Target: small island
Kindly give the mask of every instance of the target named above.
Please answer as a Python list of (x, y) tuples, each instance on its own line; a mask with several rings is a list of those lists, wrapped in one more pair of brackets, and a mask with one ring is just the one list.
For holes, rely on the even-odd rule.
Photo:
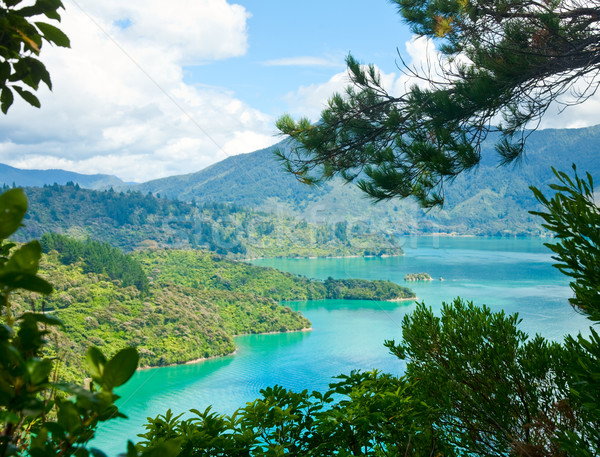
[(407, 281), (431, 281), (434, 279), (427, 273), (411, 273), (406, 275), (405, 274), (404, 280)]
[(417, 297), (413, 291), (387, 280), (342, 279), (334, 279), (330, 276), (324, 283), (326, 290), (326, 299), (362, 300), (393, 301), (415, 300)]

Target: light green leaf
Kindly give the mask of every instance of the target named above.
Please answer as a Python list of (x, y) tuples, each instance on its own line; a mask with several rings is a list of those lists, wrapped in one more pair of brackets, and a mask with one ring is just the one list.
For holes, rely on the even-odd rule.
[(96, 347), (90, 347), (87, 352), (86, 359), (86, 365), (90, 373), (96, 382), (101, 382), (103, 376), (104, 370), (106, 363), (106, 359), (100, 350)]
[(135, 372), (137, 368), (139, 360), (137, 349), (129, 347), (121, 350), (112, 358), (108, 361), (104, 369), (103, 386), (110, 390), (123, 384), (128, 381)]

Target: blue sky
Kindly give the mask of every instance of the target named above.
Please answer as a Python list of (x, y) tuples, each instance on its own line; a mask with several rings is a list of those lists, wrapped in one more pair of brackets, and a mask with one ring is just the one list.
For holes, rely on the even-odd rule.
[[(347, 86), (344, 58), (350, 52), (363, 63), (375, 63), (387, 88), (396, 95), (404, 91), (408, 80), (397, 68), (397, 48), (408, 62), (418, 65), (435, 56), (433, 45), (424, 39), (415, 40), (388, 0), (262, 0), (169, 0), (63, 0), (65, 7), (61, 28), (71, 37), (72, 49), (44, 47), (41, 55), (53, 78), (53, 92), (40, 90), (42, 108), (38, 110), (18, 100), (0, 125), (0, 163), (31, 169), (59, 168), (85, 173), (111, 173), (126, 180), (139, 182), (161, 177), (194, 172), (230, 156), (267, 147), (280, 140), (273, 123), (283, 112), (316, 120), (329, 95)], [(543, 127), (578, 127), (597, 123), (600, 104), (597, 97), (582, 105), (568, 110), (568, 116), (558, 117), (554, 111), (545, 117)]]
[(248, 20), (248, 52), (242, 56), (188, 69), (186, 80), (192, 83), (205, 84), (223, 87), (231, 90), (242, 100), (274, 116), (292, 108), (285, 102), (285, 95), (301, 87), (326, 82), (335, 74), (345, 70), (344, 58), (350, 52), (365, 63), (377, 63), (383, 71), (392, 72), (396, 70), (397, 47), (403, 48), (405, 42), (412, 38), (408, 29), (402, 22), (393, 5), (385, 0), (378, 0), (274, 1), (249, 0), (236, 2), (245, 7), (252, 16)]

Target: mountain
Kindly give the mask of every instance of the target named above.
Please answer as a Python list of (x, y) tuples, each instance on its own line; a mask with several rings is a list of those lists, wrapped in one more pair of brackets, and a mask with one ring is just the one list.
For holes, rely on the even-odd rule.
[(446, 204), (444, 208), (425, 212), (412, 201), (393, 201), (374, 204), (352, 184), (348, 185), (336, 178), (320, 187), (309, 187), (299, 182), (291, 175), (283, 171), (273, 153), (273, 149), (291, 147), (287, 141), (263, 150), (231, 157), (196, 173), (154, 180), (135, 186), (136, 190), (199, 203), (214, 202), (225, 202), (267, 211), (291, 214), (315, 222), (346, 220), (353, 224), (361, 224), (387, 233), (400, 234), (424, 234), (438, 232), (483, 235), (513, 235), (540, 234), (540, 221), (529, 214), (530, 210), (539, 208), (529, 188), (532, 185), (548, 192), (548, 185), (553, 179), (552, 166), (560, 170), (569, 171), (573, 162), (581, 172), (589, 171), (594, 178), (600, 179), (600, 161), (597, 154), (600, 149), (600, 126), (578, 129), (553, 129), (528, 132), (526, 155), (515, 165), (499, 167), (492, 137), (485, 145), (482, 152), (482, 160), (477, 169), (462, 175), (446, 186)]
[(126, 185), (127, 184), (117, 177), (112, 175), (101, 174), (87, 175), (58, 169), (44, 170), (28, 170), (15, 168), (4, 164), (0, 164), (0, 185), (6, 185), (11, 186), (15, 184), (21, 187), (33, 186), (40, 187), (57, 183), (63, 185), (69, 182), (75, 183), (82, 187), (92, 189), (99, 189)]

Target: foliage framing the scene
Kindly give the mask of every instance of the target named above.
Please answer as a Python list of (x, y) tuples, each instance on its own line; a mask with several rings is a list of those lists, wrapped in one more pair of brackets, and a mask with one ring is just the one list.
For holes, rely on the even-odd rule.
[[(557, 99), (569, 92), (571, 103), (578, 103), (595, 92), (598, 86), (600, 2), (562, 0), (538, 2), (469, 0), (447, 1), (394, 0), (399, 12), (416, 34), (437, 43), (438, 62), (430, 62), (430, 69), (404, 67), (405, 72), (421, 81), (401, 95), (391, 94), (383, 84), (375, 66), (363, 66), (352, 56), (347, 57), (348, 71), (352, 83), (344, 93), (332, 96), (318, 123), (313, 124), (306, 118), (296, 121), (286, 114), (276, 122), (279, 130), (293, 139), (293, 147), (288, 151), (280, 150), (280, 157), (288, 170), (304, 182), (315, 183), (340, 175), (349, 181), (357, 179), (359, 187), (376, 200), (413, 196), (426, 208), (444, 203), (444, 185), (460, 174), (477, 166), (480, 162), (482, 145), (491, 132), (502, 165), (521, 157), (525, 146), (526, 128), (535, 125)], [(581, 89), (574, 85), (583, 79), (584, 84)]]
[(22, 0), (3, 0), (0, 5), (0, 108), (5, 115), (14, 101), (14, 91), (24, 100), (32, 106), (40, 108), (40, 101), (30, 90), (37, 91), (42, 81), (49, 89), (53, 89), (50, 75), (45, 66), (38, 58), (44, 41), (48, 43), (63, 47), (70, 47), (70, 40), (57, 26), (38, 20), (41, 15), (53, 21), (61, 21), (59, 10), (64, 7), (60, 0), (39, 0), (32, 4), (22, 5)]
[(52, 293), (53, 287), (37, 274), (42, 253), (40, 242), (34, 241), (18, 246), (5, 240), (19, 228), (27, 210), (27, 199), (21, 189), (12, 189), (0, 195), (0, 314), (2, 321), (0, 325), (0, 456), (24, 455), (35, 456), (103, 456), (102, 451), (86, 449), (87, 443), (93, 436), (98, 423), (117, 417), (125, 417), (113, 403), (120, 397), (113, 392), (114, 388), (124, 384), (134, 373), (138, 364), (138, 352), (132, 348), (123, 349), (108, 360), (95, 346), (90, 348), (87, 355), (87, 365), (92, 377), (88, 387), (60, 382), (56, 378), (56, 359), (48, 355), (48, 338), (52, 328), (62, 328), (62, 322), (54, 316), (34, 310), (22, 313), (16, 319), (12, 311), (10, 297), (14, 291), (24, 290), (44, 295)]

